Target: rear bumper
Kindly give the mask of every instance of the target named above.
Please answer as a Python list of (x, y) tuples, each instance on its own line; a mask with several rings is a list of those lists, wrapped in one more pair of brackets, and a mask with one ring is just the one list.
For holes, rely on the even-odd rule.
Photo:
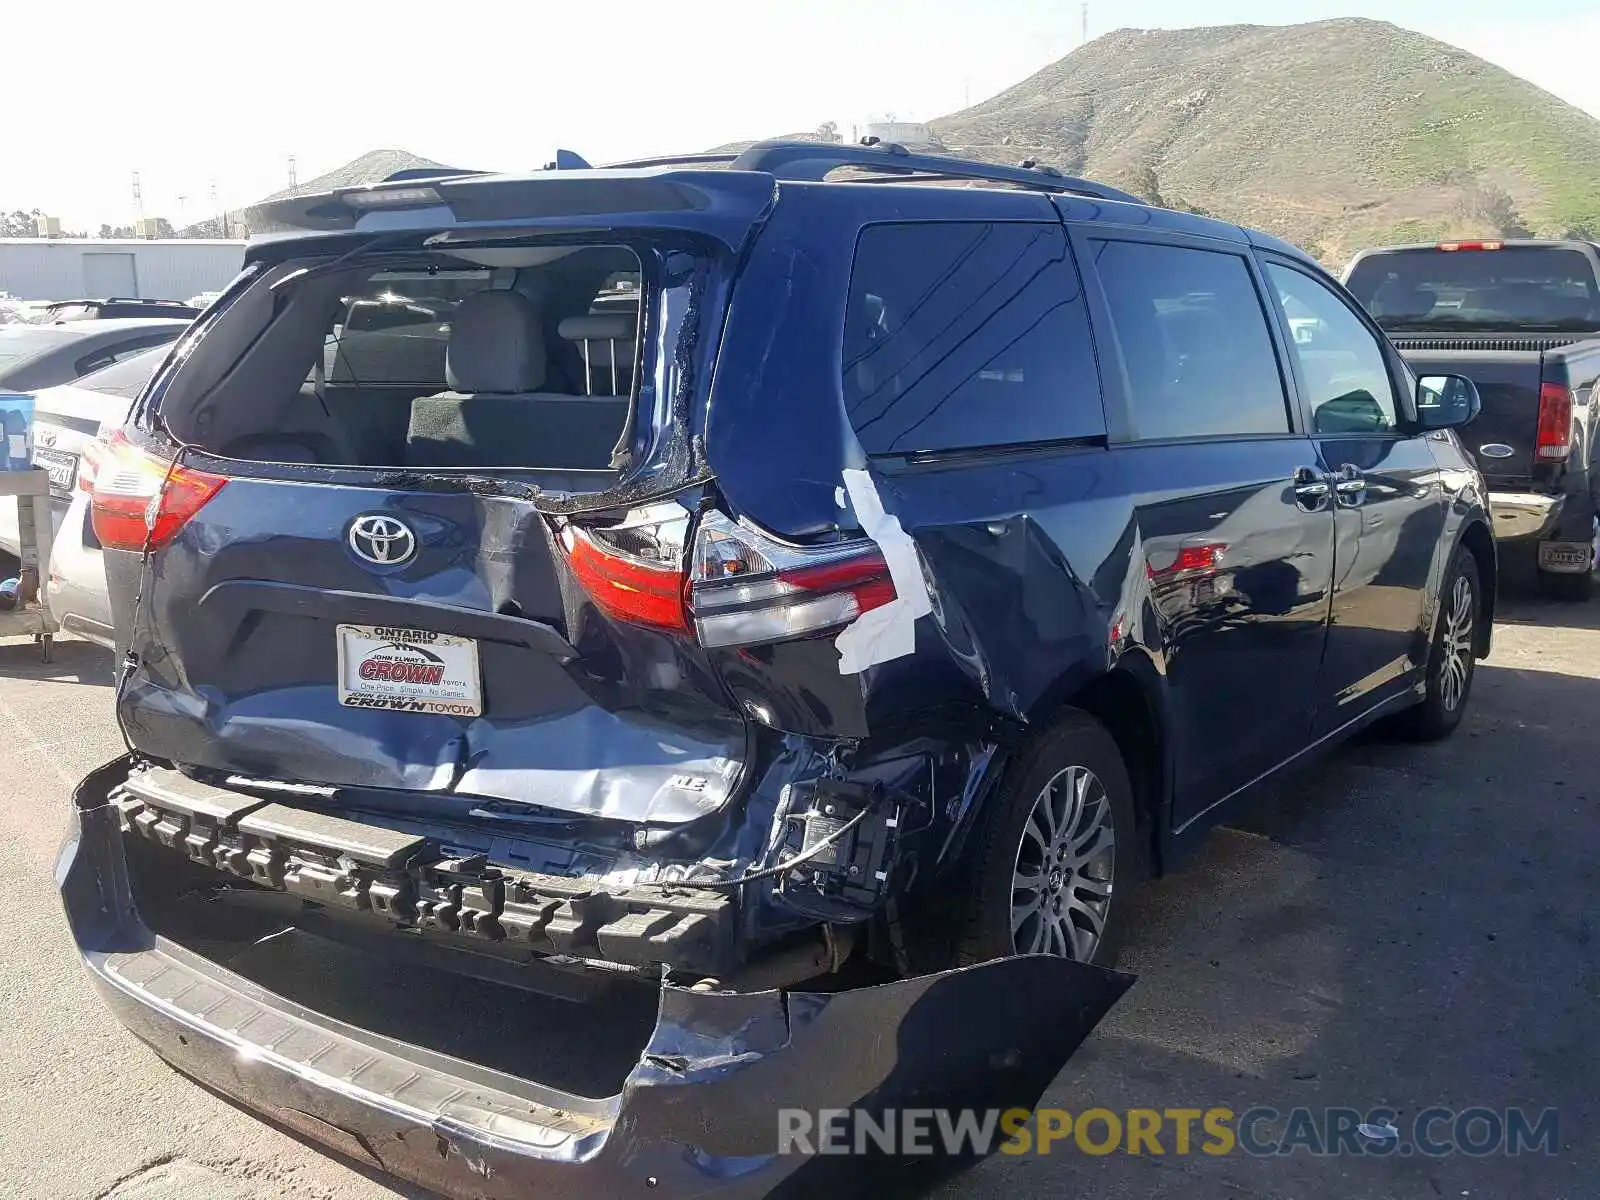
[(571, 1095), (323, 1017), (152, 933), (141, 920), (131, 891), (119, 813), (108, 795), (128, 774), (125, 758), (91, 773), (75, 794), (77, 827), (60, 854), (57, 875), (69, 925), (95, 988), (121, 1021), (180, 1071), (329, 1147), (451, 1197), (747, 1195), (805, 1194), (889, 1163), (852, 1157), (778, 1154), (780, 1109), (1032, 1108), (1063, 1063), (1132, 982), (1128, 976), (1036, 955), (834, 994), (791, 992), (718, 993), (662, 986), (656, 1028), (619, 1094), (598, 1100)]
[(1497, 541), (1504, 543), (1523, 541), (1534, 542), (1545, 539), (1559, 525), (1567, 496), (1530, 493), (1491, 492), (1489, 497), (1492, 520)]

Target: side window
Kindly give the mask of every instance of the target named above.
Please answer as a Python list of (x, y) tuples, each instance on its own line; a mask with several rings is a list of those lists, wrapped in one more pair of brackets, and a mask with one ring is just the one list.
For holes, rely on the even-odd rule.
[(1061, 225), (1038, 223), (944, 222), (869, 226), (860, 236), (851, 279), (843, 347), (843, 392), (850, 420), (868, 454), (952, 450), (1103, 436), (1105, 429), (1095, 358), (1082, 292)]
[(1310, 410), (1312, 432), (1321, 434), (1389, 432), (1397, 427), (1393, 385), (1379, 340), (1334, 291), (1308, 274), (1270, 262), (1265, 270), (1293, 333), (1293, 347)]
[(1137, 437), (1151, 440), (1200, 436), (1288, 433), (1290, 429), (1287, 401), (1267, 319), (1246, 262), (1240, 255), (1161, 244), (1121, 241), (1094, 241), (1096, 268), (1105, 290), (1130, 389), (1130, 403)]

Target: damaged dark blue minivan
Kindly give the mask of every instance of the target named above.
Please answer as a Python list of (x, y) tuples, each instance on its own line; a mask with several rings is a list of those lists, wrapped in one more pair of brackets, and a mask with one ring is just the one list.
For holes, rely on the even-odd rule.
[[(1422, 738), (1454, 729), (1489, 641), (1496, 562), (1481, 480), (1450, 429), (1477, 412), (1473, 385), (1451, 376), (1417, 380), (1340, 286), (1291, 246), (1028, 164), (1010, 169), (873, 147), (761, 143), (741, 155), (590, 168), (570, 155), (527, 177), (438, 172), (278, 204), (284, 235), (252, 242), (245, 272), (177, 346), (98, 472), (92, 502), (123, 646), (117, 712), (131, 752), (84, 780), (60, 874), (68, 915), (97, 985), (127, 1023), (181, 1069), (332, 1146), (452, 1195), (767, 1194), (840, 1164), (776, 1155), (776, 1109), (1028, 1106), (1130, 982), (1110, 964), (1133, 882), (1161, 868), (1263, 778), (1383, 716)], [(658, 1006), (610, 1095), (564, 1089), (376, 1018), (370, 1025), (229, 970), (226, 947), (290, 929), (426, 978), (577, 998), (645, 988)]]

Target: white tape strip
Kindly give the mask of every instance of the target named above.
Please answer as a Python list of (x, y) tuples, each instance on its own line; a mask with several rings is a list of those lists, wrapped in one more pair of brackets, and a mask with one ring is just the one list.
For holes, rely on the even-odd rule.
[(871, 666), (908, 655), (915, 650), (915, 620), (933, 609), (914, 543), (904, 531), (897, 518), (884, 510), (878, 493), (867, 470), (846, 469), (842, 472), (845, 489), (865, 534), (878, 545), (887, 563), (897, 599), (861, 615), (840, 633), (834, 642), (840, 654), (840, 674), (857, 674)]

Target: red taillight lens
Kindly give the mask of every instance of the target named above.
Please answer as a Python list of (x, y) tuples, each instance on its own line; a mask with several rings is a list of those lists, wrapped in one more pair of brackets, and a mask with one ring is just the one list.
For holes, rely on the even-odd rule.
[(897, 598), (886, 561), (872, 541), (855, 541), (818, 548), (793, 546), (713, 510), (701, 517), (691, 555), (685, 546), (690, 515), (675, 503), (630, 512), (620, 523), (604, 526), (570, 524), (561, 535), (571, 569), (597, 607), (613, 618), (670, 632), (691, 632), (707, 647), (756, 645), (810, 635), (839, 627)]
[(1503, 249), (1503, 241), (1455, 241), (1438, 243), (1435, 249), (1446, 252), (1469, 251), (1497, 251)]
[(91, 496), (91, 518), (97, 539), (107, 548), (134, 551), (157, 550), (171, 543), (189, 520), (222, 489), (227, 479), (192, 468), (172, 465), (133, 446), (119, 433), (107, 444), (95, 463)]
[(801, 547), (784, 543), (747, 525), (735, 523), (717, 512), (704, 515), (696, 538), (690, 599), (698, 641), (707, 646), (753, 645), (810, 635), (843, 626), (862, 614), (897, 598), (887, 564), (876, 544), (866, 539), (823, 547)]
[(1545, 462), (1562, 462), (1571, 455), (1571, 393), (1563, 384), (1547, 382), (1541, 385), (1535, 453), (1535, 460)]
[(689, 627), (683, 599), (684, 576), (681, 571), (641, 562), (610, 547), (586, 532), (574, 530), (567, 553), (575, 575), (596, 605), (613, 617), (635, 623), (668, 630), (687, 632)]
[(684, 600), (686, 578), (682, 565), (690, 515), (674, 502), (633, 511), (619, 523), (603, 527), (568, 525), (561, 536), (573, 573), (595, 604), (613, 618), (673, 632), (689, 632), (690, 626)]

